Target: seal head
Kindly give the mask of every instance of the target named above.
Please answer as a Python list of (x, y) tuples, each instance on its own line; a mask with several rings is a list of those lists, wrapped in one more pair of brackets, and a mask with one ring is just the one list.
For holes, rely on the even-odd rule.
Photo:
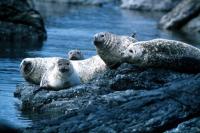
[(80, 84), (80, 80), (79, 77), (74, 70), (73, 66), (72, 65), (69, 60), (65, 59), (59, 59), (50, 69), (46, 71), (46, 72), (43, 76), (40, 85), (41, 88), (45, 88), (57, 90), (70, 87), (76, 85)]
[(84, 58), (83, 53), (79, 50), (72, 50), (68, 52), (68, 59), (71, 60), (83, 60)]
[(121, 56), (123, 55), (123, 51), (131, 44), (135, 43), (137, 40), (134, 38), (130, 36), (123, 36), (117, 35), (107, 32), (101, 32), (94, 35), (94, 44), (96, 48), (98, 54), (106, 64), (109, 68), (115, 68), (121, 64), (123, 62)]
[(58, 61), (58, 60), (62, 58), (57, 57), (54, 57), (52, 58), (27, 58), (23, 59), (20, 65), (20, 71), (22, 75), (25, 79), (27, 81), (32, 83), (37, 84), (39, 85), (42, 77), (45, 72), (54, 65), (54, 63)]
[[(22, 61), (20, 65), (20, 72), (26, 80), (32, 83), (34, 83), (38, 84), (36, 83), (40, 81), (37, 81), (36, 82), (37, 78), (38, 77), (33, 76), (36, 71), (35, 72), (36, 62), (34, 62), (34, 60), (29, 59), (31, 58), (27, 58), (23, 60)], [(33, 77), (33, 79), (32, 78), (29, 77)], [(34, 78), (35, 79), (36, 79), (35, 81)]]

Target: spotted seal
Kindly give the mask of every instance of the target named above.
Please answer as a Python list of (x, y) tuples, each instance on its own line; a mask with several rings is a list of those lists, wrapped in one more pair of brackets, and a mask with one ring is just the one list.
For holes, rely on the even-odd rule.
[(55, 63), (60, 59), (62, 59), (58, 57), (46, 58), (42, 58), (38, 57), (36, 58), (27, 58), (23, 59), (20, 65), (20, 71), (25, 80), (32, 83), (39, 85), (42, 77), (45, 72), (55, 64), (53, 63)]
[(142, 67), (154, 67), (170, 69), (181, 72), (193, 73), (197, 73), (200, 72), (200, 49), (185, 43), (179, 41), (163, 39), (152, 39), (154, 40), (138, 42), (133, 45), (129, 45), (125, 51), (122, 57), (125, 62), (132, 63)]
[(84, 57), (83, 53), (79, 50), (70, 50), (67, 55), (68, 55), (68, 59), (73, 60), (83, 60), (84, 58)]
[[(55, 70), (54, 65), (60, 60), (65, 58), (56, 57), (52, 57), (50, 58), (27, 58), (23, 59), (20, 65), (20, 70), (24, 78), (29, 82), (40, 85), (41, 80), (43, 75), (45, 74), (45, 77), (52, 77), (47, 75), (50, 74), (52, 73), (50, 72), (47, 71), (52, 71), (53, 74), (54, 72), (59, 70), (57, 69), (56, 68)], [(84, 60), (80, 60), (74, 61), (70, 60), (69, 63), (73, 66), (74, 72), (75, 73), (77, 74), (81, 81), (81, 83), (83, 83), (87, 82), (92, 79), (99, 73), (103, 72), (107, 69), (108, 69), (106, 65), (102, 59), (97, 55), (90, 58)], [(66, 78), (72, 78), (70, 77), (66, 76), (68, 77)]]
[(75, 72), (73, 67), (69, 60), (65, 59), (58, 59), (44, 74), (42, 77), (40, 84), (40, 87), (43, 88), (50, 88), (56, 90), (64, 88), (66, 88), (80, 84), (80, 79), (76, 72)]
[(122, 56), (121, 53), (126, 50), (129, 45), (134, 43), (138, 41), (132, 36), (129, 36), (117, 35), (107, 32), (101, 32), (94, 35), (94, 44), (96, 48), (98, 55), (101, 57), (108, 67), (113, 68), (117, 67), (117, 66), (123, 62), (121, 56)]
[(133, 42), (127, 42), (123, 43), (120, 39), (111, 39), (117, 36), (106, 32), (104, 33), (100, 32), (102, 33), (97, 33), (94, 37), (94, 44), (96, 47), (97, 51), (100, 56), (106, 63), (107, 64), (113, 63), (112, 59), (119, 62), (123, 63), (124, 62), (135, 64), (141, 67), (153, 67), (170, 69), (175, 70), (180, 72), (195, 73), (200, 72), (200, 49), (197, 48), (188, 44), (178, 41), (163, 39), (155, 39), (147, 41)]

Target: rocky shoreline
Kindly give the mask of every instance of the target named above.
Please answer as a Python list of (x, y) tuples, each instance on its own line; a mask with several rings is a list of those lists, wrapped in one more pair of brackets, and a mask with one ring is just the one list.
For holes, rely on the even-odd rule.
[[(162, 17), (158, 23), (158, 27), (169, 30), (183, 32), (191, 36), (191, 34), (197, 38), (200, 36), (200, 29), (199, 20), (200, 12), (200, 5), (198, 1), (194, 0), (162, 0), (164, 1), (156, 0), (120, 0), (104, 0), (94, 0), (96, 1), (90, 0), (60, 0), (56, 1), (64, 4), (73, 5), (85, 5), (102, 6), (106, 4), (118, 4), (121, 8), (133, 10), (148, 11), (162, 11), (169, 12)], [(1, 36), (1, 40), (9, 39), (13, 39), (13, 40), (17, 39), (26, 40), (30, 39), (35, 40), (39, 39), (40, 40), (46, 40), (47, 36), (43, 20), (39, 12), (35, 11), (35, 3), (42, 1), (34, 0), (24, 0), (26, 1), (18, 0), (14, 1), (10, 0), (0, 1), (0, 25), (1, 29), (0, 32)], [(47, 0), (44, 2), (56, 2), (53, 0)]]
[[(47, 116), (47, 118), (39, 122), (34, 123), (32, 127), (26, 128), (24, 132), (85, 132), (185, 132), (187, 131), (192, 132), (199, 131), (200, 127), (196, 122), (199, 122), (200, 108), (200, 78), (199, 74), (187, 74), (175, 72), (169, 70), (155, 69), (142, 69), (129, 64), (123, 64), (115, 70), (109, 70), (102, 74), (98, 75), (95, 79), (88, 83), (66, 89), (67, 90), (53, 91), (41, 90), (35, 94), (34, 91), (38, 90), (38, 86), (32, 85), (19, 85), (15, 92), (15, 97), (19, 98), (22, 101), (21, 108), (24, 111), (39, 113), (41, 115)], [(191, 124), (195, 128), (187, 128)]]

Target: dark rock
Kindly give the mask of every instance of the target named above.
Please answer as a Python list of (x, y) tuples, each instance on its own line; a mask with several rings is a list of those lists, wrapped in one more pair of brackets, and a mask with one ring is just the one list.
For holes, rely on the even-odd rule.
[(18, 129), (12, 125), (8, 124), (8, 122), (4, 120), (0, 120), (0, 132), (3, 133), (19, 133), (23, 132), (19, 129)]
[(139, 10), (152, 11), (168, 11), (172, 9), (180, 2), (182, 1), (180, 0), (122, 0), (122, 4), (121, 7), (123, 8), (135, 10)]
[(200, 131), (200, 117), (198, 117), (193, 119), (192, 119), (188, 121), (182, 123), (178, 125), (179, 126), (170, 131), (165, 132), (168, 133), (199, 133)]
[(198, 38), (199, 41), (200, 33), (200, 13), (199, 16), (193, 19), (184, 26), (182, 30), (187, 33), (188, 33), (193, 36), (197, 36), (195, 37)]
[[(117, 0), (46, 0), (42, 2), (58, 3), (61, 3), (71, 5), (88, 5), (101, 6), (105, 4), (112, 3), (113, 3)], [(41, 2), (40, 0), (29, 0), (29, 3), (32, 3), (34, 6), (34, 3)]]
[(65, 90), (53, 91), (42, 90), (34, 94), (34, 93), (38, 88), (38, 86), (28, 85), (18, 85), (15, 95), (22, 101), (22, 110), (35, 112), (48, 116), (39, 122), (38, 121), (34, 122), (32, 127), (25, 129), (24, 132), (109, 132), (113, 133), (118, 132), (162, 132), (170, 130), (174, 128), (179, 124), (194, 118), (200, 115), (200, 75), (187, 74), (175, 72), (169, 70), (153, 69), (141, 69), (132, 65), (124, 64), (115, 70), (109, 70), (100, 75), (89, 83), (69, 88)]
[(179, 29), (181, 28), (191, 20), (199, 15), (200, 11), (200, 2), (197, 0), (183, 0), (182, 2), (177, 5), (174, 9), (167, 14), (162, 17), (159, 23), (159, 26), (164, 29), (168, 29), (173, 30)]
[(33, 39), (42, 40), (46, 39), (46, 31), (45, 29), (43, 20), (39, 12), (38, 12), (30, 7), (30, 6), (26, 0), (2, 0), (4, 1), (0, 1), (0, 40), (12, 39), (15, 40), (17, 39), (22, 40), (28, 40)]

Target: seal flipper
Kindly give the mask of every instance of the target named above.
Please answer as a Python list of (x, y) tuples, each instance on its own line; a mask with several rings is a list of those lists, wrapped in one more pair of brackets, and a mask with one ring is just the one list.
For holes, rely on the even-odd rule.
[(45, 73), (40, 83), (40, 88), (48, 88), (48, 80), (46, 80), (46, 78)]
[(34, 95), (40, 91), (43, 90), (47, 90), (49, 88), (47, 87), (39, 87), (37, 90), (33, 91), (33, 95)]
[(48, 85), (48, 81), (46, 80), (47, 76), (46, 78), (47, 74), (45, 73), (42, 77), (40, 84), (40, 86), (37, 90), (33, 92), (34, 95), (38, 92), (42, 90), (47, 90), (49, 88)]

